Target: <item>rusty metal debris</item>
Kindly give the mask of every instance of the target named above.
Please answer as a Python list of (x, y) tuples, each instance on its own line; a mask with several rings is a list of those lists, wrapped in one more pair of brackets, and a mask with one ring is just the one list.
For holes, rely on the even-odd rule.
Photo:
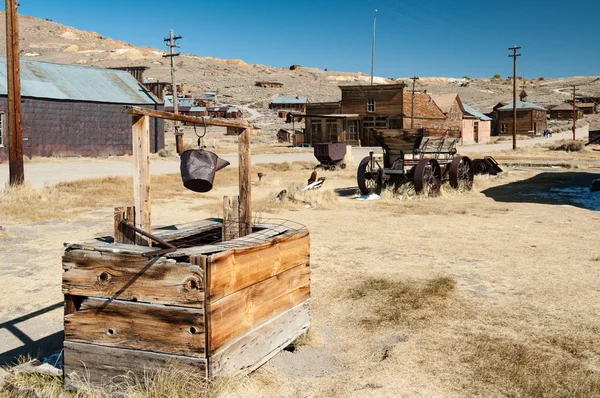
[(492, 156), (487, 156), (482, 159), (474, 159), (473, 164), (474, 174), (485, 174), (496, 175), (499, 173), (503, 172), (498, 163)]

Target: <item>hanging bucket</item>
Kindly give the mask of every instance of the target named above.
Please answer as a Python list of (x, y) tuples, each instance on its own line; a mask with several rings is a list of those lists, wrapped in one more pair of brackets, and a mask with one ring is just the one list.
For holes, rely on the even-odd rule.
[(229, 162), (219, 158), (215, 153), (199, 149), (184, 151), (181, 155), (181, 159), (180, 168), (183, 184), (186, 188), (196, 192), (207, 192), (212, 190), (215, 172), (229, 165)]

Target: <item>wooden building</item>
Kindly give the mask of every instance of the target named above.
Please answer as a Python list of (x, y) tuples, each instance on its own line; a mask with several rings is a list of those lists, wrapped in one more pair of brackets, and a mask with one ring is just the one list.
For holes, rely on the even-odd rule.
[[(549, 109), (549, 118), (553, 120), (572, 120), (574, 115), (574, 108), (572, 104), (565, 103), (558, 105), (550, 105), (546, 107)], [(583, 118), (584, 113), (576, 104), (575, 109), (577, 119)]]
[(307, 97), (275, 97), (269, 105), (269, 109), (278, 110), (292, 110), (302, 112), (306, 112), (306, 106), (308, 102)]
[(463, 122), (463, 115), (465, 111), (461, 99), (457, 93), (451, 93), (447, 94), (430, 94), (433, 101), (442, 111), (446, 118), (443, 128), (450, 130), (458, 131), (462, 130)]
[(242, 112), (239, 108), (226, 106), (216, 106), (212, 107), (208, 107), (207, 112), (210, 117), (219, 118), (232, 118), (236, 119), (238, 118), (242, 118)]
[[(517, 101), (517, 135), (541, 135), (547, 128), (547, 109), (541, 106), (527, 102)], [(500, 103), (494, 107), (494, 112), (495, 116), (494, 121), (493, 131), (495, 135), (507, 135), (512, 136), (513, 132), (513, 104), (512, 102), (507, 105)]]
[(469, 106), (466, 104), (462, 104), (464, 111), (462, 117), (461, 140), (460, 145), (468, 145), (478, 143), (489, 143), (491, 139), (491, 132), (492, 118), (491, 118)]
[(584, 115), (593, 114), (597, 113), (597, 103), (593, 102), (585, 103), (581, 102), (577, 102), (576, 105), (583, 113)]
[(265, 88), (283, 88), (284, 86), (284, 84), (279, 82), (273, 82), (257, 81), (255, 85), (255, 86)]
[(112, 67), (107, 69), (109, 69), (125, 71), (129, 73), (139, 82), (143, 84), (144, 82), (144, 72), (149, 69), (149, 67), (143, 66), (126, 66), (124, 67)]
[[(131, 116), (123, 113), (123, 105), (133, 105), (161, 111), (163, 102), (149, 92), (128, 71), (75, 65), (68, 65), (26, 60), (20, 61), (21, 73), (22, 118), (23, 136), (23, 151), (25, 156), (114, 156), (131, 154)], [(8, 106), (7, 88), (4, 83), (0, 85), (0, 162), (8, 158), (7, 133), (4, 128), (5, 112)], [(151, 122), (151, 151), (156, 152), (164, 147), (164, 122), (157, 119)], [(6, 83), (6, 57), (0, 57), (0, 80)]]

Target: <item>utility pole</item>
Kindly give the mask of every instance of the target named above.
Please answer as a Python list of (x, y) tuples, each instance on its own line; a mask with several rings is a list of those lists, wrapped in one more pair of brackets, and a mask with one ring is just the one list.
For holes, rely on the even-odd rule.
[(517, 99), (516, 101), (517, 96), (516, 89), (517, 85), (516, 83), (517, 75), (516, 77), (517, 71), (517, 58), (522, 54), (517, 54), (517, 50), (521, 48), (520, 46), (514, 46), (508, 49), (514, 52), (508, 56), (513, 58), (513, 150), (517, 149), (516, 141), (517, 125)]
[(377, 9), (375, 9), (374, 20), (373, 28), (372, 45), (372, 58), (371, 73), (371, 77), (370, 81), (372, 87), (373, 84), (374, 76), (374, 60), (375, 44), (376, 24)]
[(577, 120), (576, 93), (576, 85), (573, 85), (573, 124), (572, 126), (573, 140), (576, 140), (576, 124)]
[(7, 59), (7, 71), (8, 105), (7, 114), (9, 157), (9, 183), (11, 186), (24, 184), (23, 147), (21, 101), (20, 72), (19, 47), (18, 0), (6, 0), (6, 37)]
[(415, 76), (414, 76), (409, 79), (413, 80), (412, 89), (412, 96), (411, 115), (411, 129), (414, 128), (414, 110), (415, 90), (415, 85), (417, 80), (419, 80), (419, 77)]
[[(175, 44), (176, 41), (182, 38), (182, 36), (174, 36), (173, 30), (170, 30), (169, 38), (165, 38), (164, 40), (169, 48), (169, 54), (162, 55), (165, 57), (170, 57), (170, 62), (171, 78), (173, 97), (173, 103), (174, 113), (178, 115), (178, 99), (177, 88), (175, 80), (175, 74), (174, 57), (179, 56), (181, 53), (174, 53), (174, 48), (178, 48), (181, 47)], [(174, 121), (177, 154), (183, 153), (183, 133), (179, 133), (179, 125), (177, 121)]]

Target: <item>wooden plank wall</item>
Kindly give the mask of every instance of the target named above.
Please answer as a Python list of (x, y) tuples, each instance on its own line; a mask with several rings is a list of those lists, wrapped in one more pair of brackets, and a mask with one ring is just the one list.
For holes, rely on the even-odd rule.
[[(205, 308), (207, 329), (206, 333), (207, 341), (206, 346), (209, 365), (213, 356), (217, 362), (208, 374), (222, 374), (221, 371), (258, 366), (280, 349), (282, 344), (286, 341), (297, 337), (308, 328), (310, 317), (308, 301), (310, 297), (310, 236), (306, 231), (277, 239), (258, 247), (234, 250), (212, 256), (207, 259), (205, 292), (206, 296)], [(278, 338), (269, 340), (267, 330), (272, 330), (265, 326), (271, 322), (276, 325)], [(239, 342), (244, 340), (256, 342), (251, 354), (246, 351), (248, 344)], [(241, 358), (227, 366), (223, 365), (224, 358)], [(300, 318), (298, 322), (291, 321), (294, 313)], [(273, 320), (280, 316), (284, 317), (277, 321)], [(264, 333), (258, 330), (262, 328), (266, 328)], [(273, 344), (278, 343), (274, 349)]]

